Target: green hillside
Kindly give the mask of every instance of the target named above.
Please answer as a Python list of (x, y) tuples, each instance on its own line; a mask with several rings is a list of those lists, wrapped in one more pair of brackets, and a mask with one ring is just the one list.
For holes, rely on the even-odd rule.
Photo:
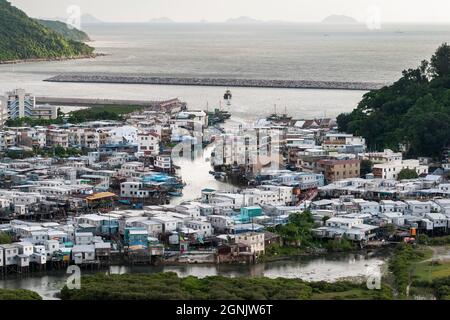
[(45, 20), (37, 19), (38, 22), (48, 28), (56, 32), (64, 37), (64, 38), (72, 40), (81, 42), (90, 41), (90, 39), (88, 35), (84, 32), (75, 28), (69, 28), (69, 26), (65, 23), (58, 21)]
[(337, 118), (340, 131), (361, 135), (366, 138), (369, 150), (382, 150), (386, 148), (404, 151), (408, 157), (426, 156), (439, 157), (444, 149), (450, 146), (450, 46), (445, 43), (436, 50), (430, 61), (423, 61), (419, 67), (403, 71), (402, 77), (392, 85), (367, 93), (354, 111), (348, 114), (342, 114)]
[(0, 62), (5, 61), (29, 59), (41, 59), (72, 58), (89, 55), (93, 54), (94, 49), (83, 43), (76, 41), (67, 39), (54, 31), (42, 25), (35, 20), (30, 18), (22, 11), (18, 9), (5, 0), (0, 0)]

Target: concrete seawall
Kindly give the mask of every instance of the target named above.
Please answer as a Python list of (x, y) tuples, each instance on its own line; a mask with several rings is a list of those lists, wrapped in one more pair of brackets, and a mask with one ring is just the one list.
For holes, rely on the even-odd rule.
[(380, 83), (362, 82), (346, 82), (324, 81), (288, 80), (269, 80), (247, 79), (231, 79), (209, 78), (182, 78), (160, 77), (125, 75), (102, 75), (80, 74), (62, 74), (43, 81), (54, 82), (93, 83), (130, 84), (168, 85), (189, 86), (208, 86), (231, 87), (249, 87), (272, 88), (309, 89), (326, 89), (349, 90), (360, 90), (367, 91), (382, 88), (385, 84)]

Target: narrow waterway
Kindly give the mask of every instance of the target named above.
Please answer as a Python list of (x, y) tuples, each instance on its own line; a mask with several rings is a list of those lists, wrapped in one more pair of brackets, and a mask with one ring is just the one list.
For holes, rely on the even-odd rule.
[(204, 149), (192, 159), (181, 158), (173, 161), (175, 162), (173, 163), (181, 168), (177, 170), (177, 173), (183, 180), (186, 184), (183, 190), (183, 197), (175, 197), (171, 199), (171, 204), (178, 204), (184, 201), (197, 199), (201, 197), (201, 190), (207, 188), (224, 191), (231, 191), (237, 188), (229, 184), (217, 180), (209, 173), (212, 169), (210, 161), (212, 152), (215, 146), (211, 145)]
[[(363, 279), (367, 277), (381, 272), (385, 257), (381, 255), (343, 254), (335, 254), (324, 257), (306, 258), (284, 261), (270, 262), (253, 265), (191, 265), (169, 266), (141, 266), (137, 267), (119, 266), (112, 266), (109, 270), (101, 272), (108, 272), (112, 274), (139, 273), (151, 274), (161, 272), (175, 272), (181, 277), (194, 276), (202, 278), (203, 277), (220, 275), (230, 277), (242, 277), (297, 278), (309, 281), (322, 281), (333, 282), (340, 279), (355, 278)], [(45, 299), (55, 299), (55, 295), (65, 285), (68, 275), (63, 272), (50, 272), (46, 274), (35, 274), (28, 278), (11, 277), (0, 281), (0, 288), (16, 289), (20, 288), (34, 291), (38, 293)], [(82, 271), (82, 274), (91, 273), (93, 271)]]

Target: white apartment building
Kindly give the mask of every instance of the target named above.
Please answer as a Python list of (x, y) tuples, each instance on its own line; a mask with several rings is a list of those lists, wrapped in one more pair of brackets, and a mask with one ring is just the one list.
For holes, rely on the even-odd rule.
[(409, 200), (408, 200), (403, 201), (406, 203), (407, 207), (407, 212), (415, 216), (425, 216), (425, 214), (430, 213), (433, 203), (430, 201)]
[(120, 195), (121, 197), (128, 198), (145, 198), (149, 196), (150, 195), (149, 190), (145, 190), (142, 182), (134, 181), (130, 181), (122, 183), (121, 182), (120, 189), (121, 187)]
[(232, 165), (236, 164), (246, 167), (247, 170), (255, 172), (259, 171), (263, 167), (272, 164), (276, 165), (280, 160), (278, 131), (267, 128), (256, 128), (253, 130), (248, 130), (233, 134), (222, 134), (216, 141), (214, 152), (211, 162), (213, 166), (228, 165)]
[(17, 245), (19, 249), (19, 254), (28, 255), (26, 256), (30, 256), (32, 255), (34, 251), (33, 244), (30, 242), (19, 242), (14, 244)]
[(144, 173), (145, 167), (144, 163), (140, 162), (127, 162), (122, 165), (120, 170), (118, 172), (120, 176), (129, 177), (139, 177)]
[(109, 157), (107, 161), (108, 165), (113, 167), (120, 166), (124, 164), (129, 161), (130, 156), (128, 153), (124, 152), (116, 152), (110, 157)]
[(189, 228), (197, 231), (197, 235), (198, 234), (205, 238), (207, 237), (211, 237), (213, 233), (213, 229), (211, 223), (209, 222), (194, 220), (190, 220), (192, 221), (188, 221), (185, 225)]
[(162, 224), (162, 229), (163, 233), (167, 233), (169, 232), (176, 231), (180, 223), (181, 224), (182, 224), (182, 220), (170, 216), (164, 215), (159, 215), (152, 217), (151, 220), (158, 222)]
[(3, 125), (6, 120), (27, 117), (42, 119), (57, 119), (57, 109), (55, 106), (45, 105), (37, 106), (35, 97), (32, 94), (28, 93), (23, 89), (15, 89), (15, 90), (8, 92), (2, 97), (0, 97), (0, 125)]
[(2, 248), (3, 254), (3, 265), (6, 266), (15, 265), (18, 263), (19, 247), (15, 244), (6, 244), (4, 245), (0, 245), (0, 251)]
[(137, 134), (138, 152), (138, 153), (143, 155), (146, 156), (154, 156), (159, 154), (159, 151), (160, 137), (157, 133), (153, 132), (141, 132)]
[(374, 163), (390, 163), (402, 161), (403, 157), (401, 152), (396, 153), (389, 149), (386, 149), (382, 152), (374, 152), (364, 153), (362, 157), (364, 159), (372, 161)]
[(359, 136), (353, 136), (352, 134), (338, 133), (327, 133), (322, 144), (323, 149), (328, 151), (344, 149), (347, 147), (358, 147), (365, 151), (366, 140)]
[(155, 169), (161, 171), (165, 172), (169, 172), (172, 168), (172, 159), (170, 155), (158, 155), (155, 160), (154, 165)]
[(210, 222), (213, 229), (218, 232), (225, 232), (231, 227), (235, 224), (233, 218), (227, 216), (219, 215), (209, 215), (207, 218), (209, 222)]
[(8, 118), (10, 119), (27, 117), (27, 116), (31, 117), (33, 113), (32, 114), (32, 109), (36, 107), (35, 97), (28, 93), (26, 93), (24, 89), (16, 89), (10, 92), (7, 92), (3, 99), (8, 112)]
[(188, 119), (191, 121), (199, 123), (204, 127), (202, 128), (207, 128), (208, 126), (208, 116), (204, 111), (200, 110), (190, 110), (186, 111), (179, 112), (176, 119), (181, 122), (182, 122), (183, 119)]
[(78, 245), (88, 245), (94, 242), (94, 237), (93, 233), (89, 232), (77, 232), (75, 235), (75, 243)]
[(96, 149), (100, 147), (100, 133), (96, 129), (90, 128), (71, 128), (68, 133), (69, 145), (74, 147), (78, 147), (92, 149)]
[(146, 220), (140, 219), (132, 224), (134, 225), (132, 226), (140, 228), (145, 228), (150, 236), (155, 237), (157, 237), (163, 233), (163, 224), (160, 222), (153, 220)]
[(47, 132), (47, 146), (53, 147), (58, 146), (65, 147), (63, 148), (68, 148), (69, 146), (69, 133), (67, 130), (61, 129), (49, 129)]
[(264, 205), (288, 205), (292, 203), (292, 192), (293, 188), (291, 187), (264, 185), (254, 189), (247, 189), (242, 192), (243, 198), (243, 206)]
[(408, 169), (416, 171), (418, 175), (428, 174), (428, 166), (422, 165), (419, 162), (419, 160), (399, 160), (385, 163), (375, 164), (373, 167), (373, 173), (375, 178), (379, 178), (387, 180), (394, 180), (398, 179), (398, 174), (404, 169)]

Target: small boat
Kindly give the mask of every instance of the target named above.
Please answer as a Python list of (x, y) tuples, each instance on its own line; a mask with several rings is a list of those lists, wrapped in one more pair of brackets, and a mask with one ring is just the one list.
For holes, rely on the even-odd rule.
[(168, 192), (169, 195), (175, 197), (181, 197), (183, 195), (182, 192)]

